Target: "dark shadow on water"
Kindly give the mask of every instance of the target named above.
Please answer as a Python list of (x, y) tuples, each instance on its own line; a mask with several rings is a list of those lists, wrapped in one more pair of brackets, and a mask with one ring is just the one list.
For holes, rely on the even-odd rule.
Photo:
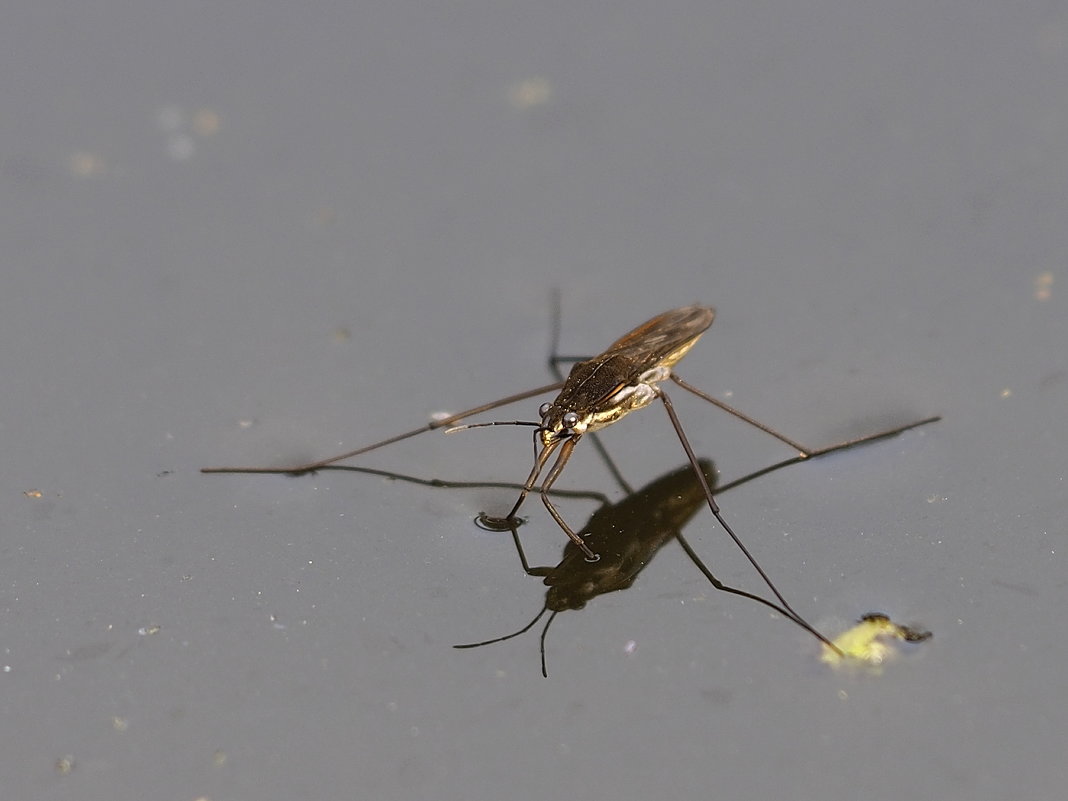
[[(789, 620), (792, 616), (776, 604), (747, 592), (722, 585), (713, 575), (682, 534), (682, 530), (707, 501), (703, 487), (688, 462), (613, 504), (605, 494), (593, 491), (552, 490), (554, 497), (593, 500), (599, 504), (579, 533), (600, 557), (591, 562), (573, 542), (566, 542), (560, 562), (554, 566), (530, 566), (519, 535), (519, 525), (509, 528), (523, 568), (528, 575), (541, 577), (547, 587), (545, 604), (536, 617), (520, 630), (507, 635), (480, 642), (454, 646), (458, 648), (473, 648), (504, 641), (526, 632), (547, 612), (551, 613), (540, 637), (542, 672), (546, 676), (545, 637), (550, 623), (558, 612), (583, 609), (596, 596), (629, 588), (661, 548), (670, 541), (677, 540), (689, 558), (716, 588), (751, 599), (768, 606)], [(500, 488), (514, 490), (523, 487), (519, 483), (497, 482), (449, 481), (356, 466), (331, 465), (318, 468), (322, 470), (357, 472), (440, 489)], [(705, 479), (717, 495), (771, 473), (806, 460), (800, 456), (761, 469), (718, 487), (713, 463), (706, 458), (698, 461)]]

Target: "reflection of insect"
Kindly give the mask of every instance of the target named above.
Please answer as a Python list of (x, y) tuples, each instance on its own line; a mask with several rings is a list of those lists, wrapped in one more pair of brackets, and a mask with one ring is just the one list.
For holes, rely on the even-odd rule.
[[(523, 568), (528, 575), (542, 577), (547, 589), (543, 606), (536, 616), (518, 631), (485, 641), (453, 646), (464, 650), (507, 641), (528, 632), (547, 612), (551, 613), (540, 635), (541, 670), (547, 678), (545, 642), (549, 627), (559, 612), (582, 609), (597, 596), (630, 588), (662, 547), (674, 539), (716, 589), (755, 600), (792, 620), (792, 615), (772, 601), (724, 584), (708, 569), (681, 532), (705, 500), (704, 489), (688, 463), (614, 503), (605, 499), (579, 532), (588, 545), (595, 548), (600, 558), (592, 563), (572, 541), (565, 546), (562, 560), (555, 566), (529, 566), (516, 526), (510, 527)], [(823, 645), (822, 661), (833, 666), (852, 665), (877, 666), (894, 655), (885, 640), (893, 638), (913, 643), (930, 639), (931, 633), (893, 623), (883, 614), (871, 613), (862, 617), (859, 625)], [(804, 460), (797, 456), (762, 469), (718, 487), (712, 462), (704, 458), (697, 461), (705, 480), (719, 494)]]
[[(600, 558), (591, 562), (573, 541), (565, 546), (562, 560), (557, 565), (530, 567), (515, 526), (511, 530), (522, 565), (528, 575), (543, 577), (547, 590), (543, 607), (531, 621), (519, 631), (486, 641), (454, 646), (458, 648), (475, 648), (511, 639), (528, 631), (547, 611), (551, 613), (540, 637), (542, 674), (546, 677), (545, 638), (555, 616), (562, 611), (583, 609), (589, 601), (600, 595), (630, 588), (639, 574), (667, 542), (677, 539), (697, 566), (717, 588), (758, 601), (789, 617), (785, 610), (758, 596), (724, 585), (713, 576), (682, 536), (681, 530), (691, 519), (705, 501), (704, 491), (689, 463), (614, 503), (606, 501), (595, 511), (580, 532), (584, 540), (598, 551)], [(714, 486), (715, 474), (710, 460), (702, 459), (697, 462), (706, 482)]]
[[(588, 560), (597, 560), (597, 555), (566, 522), (550, 499), (549, 490), (559, 478), (579, 440), (660, 399), (664, 406), (701, 488), (704, 499), (714, 515), (794, 621), (830, 647), (836, 647), (795, 612), (724, 519), (685, 434), (669, 396), (660, 385), (667, 380), (751, 424), (795, 449), (801, 459), (893, 435), (940, 418), (932, 417), (821, 449), (811, 450), (683, 381), (671, 368), (683, 358), (714, 320), (713, 308), (695, 305), (664, 312), (623, 336), (596, 357), (575, 363), (566, 380), (490, 402), (358, 449), (307, 464), (276, 468), (205, 468), (203, 472), (305, 473), (437, 428), (456, 430), (484, 425), (533, 425), (536, 460), (515, 504), (503, 519), (483, 518), (488, 522), (504, 526), (515, 525), (516, 516), (527, 495), (538, 486), (538, 480), (553, 454), (557, 457), (537, 490), (548, 512)], [(473, 416), (529, 397), (558, 390), (556, 399), (539, 407), (540, 422), (488, 423), (455, 427), (456, 423)]]

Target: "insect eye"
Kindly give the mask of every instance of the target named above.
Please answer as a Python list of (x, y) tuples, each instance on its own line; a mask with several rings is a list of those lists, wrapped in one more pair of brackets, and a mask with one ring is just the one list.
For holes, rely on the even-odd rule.
[(547, 402), (541, 405), (539, 409), (539, 416), (544, 417), (548, 413), (551, 408), (551, 403)]
[(579, 423), (579, 416), (574, 412), (568, 412), (563, 415), (562, 420), (563, 426), (568, 429), (574, 428)]

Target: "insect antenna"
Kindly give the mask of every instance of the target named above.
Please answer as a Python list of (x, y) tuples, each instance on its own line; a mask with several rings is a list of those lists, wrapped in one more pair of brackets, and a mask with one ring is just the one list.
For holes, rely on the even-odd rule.
[(491, 422), (483, 422), (450, 427), (445, 429), (444, 434), (450, 434), (471, 429), (483, 427), (502, 426), (521, 426), (540, 427), (541, 423), (529, 421), (493, 421)]
[(554, 611), (550, 616), (545, 625), (540, 636), (540, 649), (542, 673), (543, 677), (547, 679), (546, 655), (545, 642), (548, 629), (558, 612)]
[[(453, 645), (457, 649), (470, 649), (505, 641), (523, 634), (532, 628), (548, 610), (548, 606), (544, 606), (534, 618), (525, 626), (519, 630), (510, 634), (485, 641), (476, 643)], [(553, 611), (541, 633), (540, 641), (541, 664), (543, 677), (547, 677), (547, 673), (545, 649), (545, 642), (548, 629), (558, 612)]]

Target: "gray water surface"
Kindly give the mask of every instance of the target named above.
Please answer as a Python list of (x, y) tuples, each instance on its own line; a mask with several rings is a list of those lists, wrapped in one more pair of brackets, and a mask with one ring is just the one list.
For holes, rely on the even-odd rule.
[[(1065, 781), (1065, 468), (1068, 128), (1068, 15), (1046, 3), (440, 4), (150, 4), (49, 2), (9, 9), (0, 33), (0, 206), (3, 532), (0, 536), (0, 705), (7, 734), (0, 764), (5, 797), (29, 799), (490, 799), (601, 798), (984, 799), (1060, 797)], [(715, 592), (674, 543), (666, 544), (631, 587), (557, 616), (546, 640), (549, 678), (541, 678), (538, 631), (472, 651), (451, 648), (517, 631), (543, 607), (545, 586), (522, 571), (509, 535), (478, 530), (475, 514), (508, 510), (512, 490), (431, 488), (342, 470), (301, 477), (201, 475), (206, 464), (288, 464), (344, 451), (460, 409), (547, 382), (551, 288), (562, 290), (562, 350), (589, 355), (659, 311), (696, 302), (717, 307), (716, 323), (678, 369), (687, 380), (813, 447), (933, 413), (945, 420), (891, 440), (780, 471), (722, 496), (723, 511), (792, 604), (822, 630), (835, 633), (876, 609), (935, 633), (878, 676), (835, 673), (819, 662), (818, 642), (756, 604)], [(449, 481), (522, 481), (531, 466), (528, 428), (416, 436), (359, 463)], [(678, 391), (672, 394), (698, 455), (714, 460), (722, 483), (792, 455), (781, 444)], [(652, 407), (606, 431), (605, 441), (629, 482), (642, 487), (685, 461), (663, 412)], [(759, 581), (705, 512), (684, 529), (691, 544), (724, 580), (761, 592)], [(521, 533), (532, 564), (555, 565), (566, 540), (535, 500)], [(604, 467), (583, 444), (559, 485), (623, 496)], [(491, 414), (490, 419), (535, 419), (540, 397)], [(571, 499), (559, 508), (580, 526), (597, 504)]]

